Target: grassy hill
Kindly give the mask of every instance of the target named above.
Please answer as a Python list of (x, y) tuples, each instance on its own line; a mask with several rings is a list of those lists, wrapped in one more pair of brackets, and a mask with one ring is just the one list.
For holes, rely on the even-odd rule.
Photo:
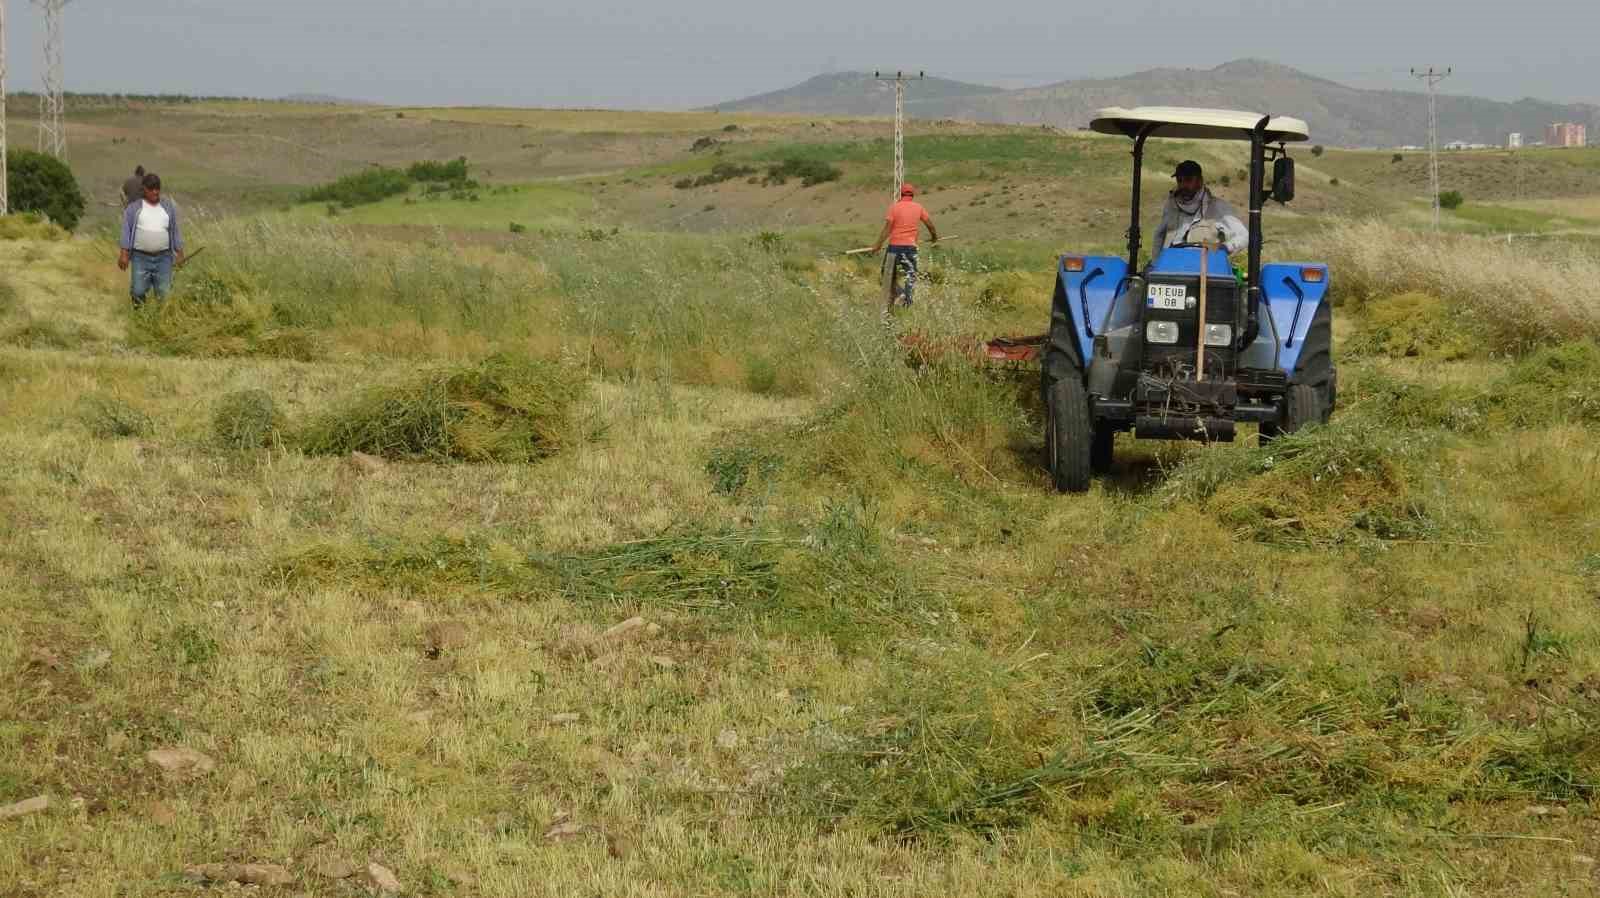
[[(1327, 259), (1333, 272), (1342, 400), (1331, 424), (1274, 445), (1187, 446), (1119, 440), (1114, 471), (1079, 498), (1048, 492), (1035, 375), (975, 365), (963, 353), (978, 335), (1037, 331), (1047, 317), (1054, 255), (1066, 248), (1115, 247), (1124, 226), (1126, 145), (1112, 139), (1015, 127), (919, 126), (906, 148), (950, 245), (929, 250), (916, 309), (884, 321), (874, 260), (839, 254), (872, 239), (886, 198), (881, 123), (744, 116), (291, 107), (228, 103), (115, 112), (75, 125), (74, 161), (86, 181), (112, 180), (134, 155), (166, 171), (206, 252), (180, 274), (178, 296), (135, 315), (104, 232), (69, 236), (17, 218), (0, 221), (0, 559), (0, 833), (0, 895), (198, 895), (245, 878), (260, 895), (365, 895), (389, 872), (409, 895), (442, 896), (614, 894), (1149, 895), (1583, 895), (1595, 882), (1600, 730), (1600, 450), (1600, 299), (1594, 195), (1571, 192), (1586, 156), (1530, 154), (1523, 194), (1495, 199), (1502, 159), (1490, 153), (1450, 158), (1469, 198), (1439, 237), (1427, 232), (1411, 160), (1354, 151), (1304, 157), (1303, 203), (1270, 209), (1268, 256)], [(370, 168), (468, 155), (475, 187), (414, 184), (378, 203), (297, 202), (306, 186)], [(1194, 155), (1220, 178), (1239, 162), (1226, 146), (1152, 145), (1152, 166)], [(306, 147), (304, 157), (270, 163), (263, 137)], [(768, 181), (831, 165), (837, 179)]]
[[(1208, 69), (1159, 68), (1116, 78), (1067, 81), (1046, 86), (1014, 90), (964, 91), (941, 87), (925, 93), (919, 84), (911, 89), (907, 112), (923, 119), (951, 118), (1014, 124), (1043, 124), (1072, 129), (1086, 127), (1096, 110), (1108, 106), (1165, 105), (1251, 109), (1306, 118), (1316, 140), (1332, 145), (1378, 147), (1426, 144), (1427, 96), (1413, 91), (1377, 91), (1352, 88), (1275, 63), (1259, 60), (1239, 60)], [(1530, 99), (1509, 103), (1447, 94), (1439, 102), (1441, 140), (1500, 145), (1512, 131), (1539, 136), (1551, 122), (1574, 120), (1600, 125), (1600, 109), (1586, 105), (1562, 105)], [(863, 106), (864, 84), (852, 84), (846, 76), (833, 76), (791, 89), (725, 105), (743, 111), (785, 111), (803, 98), (804, 110), (816, 114), (892, 114), (892, 102)], [(833, 85), (850, 85), (850, 90), (835, 91)]]

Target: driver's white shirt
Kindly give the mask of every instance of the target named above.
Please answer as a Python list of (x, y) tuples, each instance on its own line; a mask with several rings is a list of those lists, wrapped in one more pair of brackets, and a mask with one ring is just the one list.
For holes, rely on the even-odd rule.
[(1189, 231), (1195, 225), (1203, 221), (1216, 222), (1222, 230), (1226, 249), (1231, 254), (1242, 252), (1249, 247), (1249, 229), (1239, 218), (1231, 205), (1213, 194), (1207, 188), (1195, 212), (1186, 212), (1178, 206), (1175, 196), (1169, 196), (1163, 208), (1162, 219), (1154, 235), (1154, 245), (1163, 248), (1187, 242)]

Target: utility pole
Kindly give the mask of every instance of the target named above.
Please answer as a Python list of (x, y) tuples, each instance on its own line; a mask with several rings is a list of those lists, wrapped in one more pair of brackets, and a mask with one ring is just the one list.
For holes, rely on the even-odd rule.
[(1439, 179), (1437, 130), (1438, 126), (1436, 92), (1437, 84), (1451, 75), (1454, 69), (1448, 67), (1440, 71), (1430, 66), (1424, 72), (1411, 68), (1411, 75), (1427, 84), (1429, 96), (1429, 133), (1431, 180), (1434, 228), (1437, 233), (1440, 226), (1440, 183)]
[(5, 0), (0, 0), (0, 217), (9, 214), (7, 155), (8, 151), (7, 134), (6, 89), (6, 37)]
[(62, 13), (64, 6), (71, 0), (31, 0), (43, 12), (45, 27), (42, 80), (43, 88), (40, 98), (39, 151), (64, 160), (66, 153)]
[[(874, 71), (874, 78), (881, 82), (893, 82), (895, 91), (895, 120), (894, 143), (893, 198), (898, 199), (901, 187), (905, 180), (904, 151), (904, 103), (906, 82), (913, 79), (898, 70), (892, 77), (880, 72)], [(913, 80), (923, 80), (925, 73), (919, 71)]]

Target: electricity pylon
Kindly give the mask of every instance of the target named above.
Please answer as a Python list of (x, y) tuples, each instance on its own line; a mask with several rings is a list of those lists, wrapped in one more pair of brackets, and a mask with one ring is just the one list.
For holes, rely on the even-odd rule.
[(890, 82), (894, 84), (895, 94), (894, 164), (893, 175), (893, 198), (898, 199), (901, 187), (905, 180), (904, 147), (904, 110), (905, 88), (907, 80), (922, 80), (926, 74), (920, 71), (914, 76), (908, 76), (903, 72), (897, 71), (892, 77), (875, 70), (874, 77), (881, 82)]

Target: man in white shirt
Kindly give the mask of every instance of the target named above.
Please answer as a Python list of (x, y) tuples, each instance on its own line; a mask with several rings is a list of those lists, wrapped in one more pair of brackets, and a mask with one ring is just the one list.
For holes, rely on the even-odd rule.
[(1155, 233), (1153, 254), (1158, 256), (1161, 250), (1174, 245), (1191, 242), (1189, 231), (1201, 222), (1216, 225), (1223, 235), (1225, 248), (1231, 255), (1248, 249), (1249, 232), (1231, 205), (1213, 194), (1205, 185), (1202, 166), (1190, 159), (1180, 164), (1174, 175), (1176, 185), (1163, 208), (1162, 219)]
[(158, 175), (150, 173), (143, 178), (143, 197), (127, 206), (124, 214), (118, 266), (122, 270), (132, 270), (130, 290), (134, 307), (141, 307), (152, 289), (160, 299), (170, 294), (174, 264), (181, 265), (184, 253), (178, 210), (172, 200), (161, 197), (161, 182)]

